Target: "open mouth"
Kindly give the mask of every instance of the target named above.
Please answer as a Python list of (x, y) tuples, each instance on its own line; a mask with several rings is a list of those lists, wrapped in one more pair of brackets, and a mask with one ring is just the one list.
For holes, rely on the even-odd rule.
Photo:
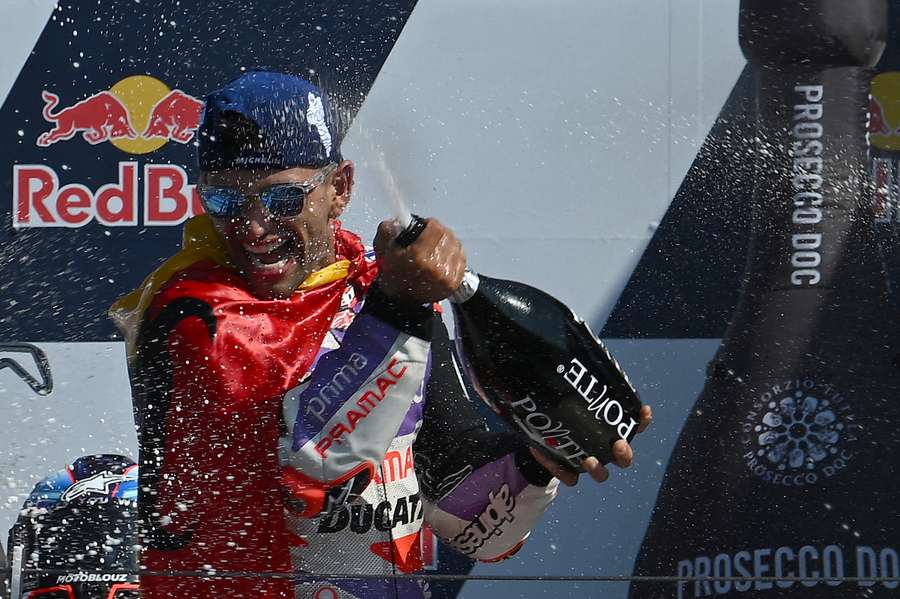
[(243, 243), (242, 247), (250, 265), (254, 270), (267, 273), (280, 274), (294, 258), (292, 250), (296, 245), (290, 235), (276, 238), (268, 243), (251, 245)]

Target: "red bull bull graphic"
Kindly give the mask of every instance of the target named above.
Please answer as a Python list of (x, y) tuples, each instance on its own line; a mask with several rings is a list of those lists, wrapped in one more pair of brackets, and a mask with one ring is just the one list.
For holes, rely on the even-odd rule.
[[(202, 211), (195, 186), (188, 184), (188, 174), (182, 166), (170, 164), (140, 164), (133, 160), (118, 162), (118, 180), (92, 189), (78, 182), (61, 183), (58, 170), (47, 164), (22, 164), (13, 166), (13, 200), (12, 223), (14, 228), (53, 227), (82, 227), (94, 222), (108, 227), (127, 226), (164, 226), (177, 225)], [(44, 105), (40, 115), (53, 126), (36, 138), (37, 147), (48, 148), (60, 142), (82, 139), (91, 146), (107, 142), (129, 155), (141, 155), (156, 151), (170, 141), (183, 145), (193, 141), (202, 113), (204, 102), (180, 89), (172, 89), (154, 77), (138, 75), (124, 78), (107, 90), (94, 93), (70, 106), (60, 108), (58, 95), (46, 90), (41, 93)]]
[(37, 141), (37, 146), (46, 147), (60, 141), (72, 139), (78, 133), (82, 133), (84, 140), (93, 145), (115, 138), (125, 137), (133, 140), (137, 135), (131, 125), (128, 112), (123, 103), (116, 96), (109, 92), (99, 92), (73, 105), (54, 112), (54, 108), (59, 104), (59, 96), (45, 90), (42, 94), (45, 104), (42, 115), (45, 120), (55, 125), (52, 130), (41, 135)]
[(146, 138), (161, 137), (185, 144), (192, 140), (199, 123), (204, 103), (176, 88), (163, 98), (153, 107), (147, 128), (143, 132), (142, 136)]

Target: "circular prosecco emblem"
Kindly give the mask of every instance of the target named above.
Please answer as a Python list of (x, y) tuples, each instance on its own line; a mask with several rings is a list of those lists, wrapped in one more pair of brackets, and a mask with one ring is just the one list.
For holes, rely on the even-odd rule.
[(825, 478), (833, 476), (845, 468), (852, 457), (851, 444), (856, 440), (858, 428), (851, 407), (844, 396), (832, 386), (818, 383), (812, 379), (798, 379), (771, 386), (759, 397), (743, 422), (744, 459), (753, 474), (770, 483), (785, 486), (802, 486), (814, 484)]

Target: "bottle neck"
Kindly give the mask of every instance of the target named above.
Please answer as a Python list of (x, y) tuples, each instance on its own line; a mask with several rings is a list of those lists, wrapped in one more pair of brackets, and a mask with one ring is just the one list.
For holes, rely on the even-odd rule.
[(479, 276), (472, 271), (467, 269), (465, 272), (462, 283), (459, 287), (449, 298), (450, 302), (456, 304), (462, 304), (474, 296), (478, 289), (479, 283)]

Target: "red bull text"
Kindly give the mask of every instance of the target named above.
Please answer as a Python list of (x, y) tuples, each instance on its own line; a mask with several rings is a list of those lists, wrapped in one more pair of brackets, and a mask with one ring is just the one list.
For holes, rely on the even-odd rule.
[[(180, 224), (190, 217), (203, 213), (195, 187), (187, 183), (188, 177), (185, 169), (176, 165), (148, 164), (143, 167), (143, 187), (139, 186), (138, 175), (139, 166), (137, 162), (120, 162), (118, 182), (103, 185), (94, 191), (83, 185), (74, 183), (61, 185), (54, 169), (44, 165), (15, 165), (13, 171), (13, 226), (17, 228), (34, 227), (81, 227), (94, 222), (107, 226), (163, 226)], [(143, 191), (143, 221), (138, 222), (139, 191)]]

